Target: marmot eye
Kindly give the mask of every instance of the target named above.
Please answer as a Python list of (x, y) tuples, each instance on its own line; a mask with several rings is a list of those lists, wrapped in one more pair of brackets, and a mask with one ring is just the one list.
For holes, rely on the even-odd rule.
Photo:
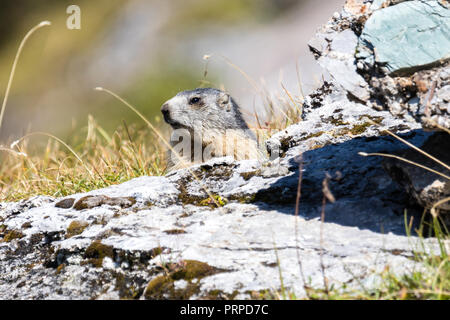
[(198, 97), (194, 97), (190, 99), (189, 103), (191, 104), (195, 104), (199, 102), (200, 100), (200, 98)]

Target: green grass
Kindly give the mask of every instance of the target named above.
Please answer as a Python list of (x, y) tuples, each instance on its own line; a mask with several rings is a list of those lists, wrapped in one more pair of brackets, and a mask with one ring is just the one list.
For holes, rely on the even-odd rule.
[[(0, 201), (15, 201), (37, 195), (45, 195), (60, 197), (121, 183), (143, 175), (162, 175), (166, 173), (165, 146), (157, 134), (144, 124), (132, 124), (128, 125), (124, 122), (111, 132), (98, 124), (94, 117), (89, 116), (87, 125), (70, 133), (65, 141), (45, 133), (35, 133), (27, 135), (10, 146), (0, 148)], [(422, 228), (416, 231), (422, 237), (423, 229), (430, 228), (441, 245), (439, 254), (420, 250), (415, 251), (414, 259), (422, 264), (423, 268), (400, 276), (395, 274), (388, 268), (379, 273), (374, 273), (380, 280), (379, 286), (375, 289), (339, 287), (332, 286), (326, 290), (307, 288), (308, 299), (450, 299), (450, 263), (448, 253), (443, 241), (448, 239), (448, 230), (442, 230), (437, 217), (433, 217), (431, 226), (422, 221)], [(291, 124), (301, 121), (303, 95), (299, 78), (300, 95), (296, 96), (286, 90), (282, 84), (283, 92), (276, 99), (270, 98), (263, 88), (255, 88), (263, 100), (266, 113), (269, 120), (261, 120), (255, 112), (253, 128), (264, 132), (265, 137), (275, 130), (280, 130)], [(141, 89), (137, 87), (126, 96), (132, 96), (140, 107), (147, 101), (157, 99), (157, 92), (163, 91), (170, 98), (169, 91), (174, 91), (176, 86), (185, 84), (184, 80), (174, 83), (174, 87), (156, 86), (154, 91), (144, 90), (147, 85), (170, 75), (158, 74), (143, 82)], [(295, 295), (287, 289), (277, 292), (259, 293), (259, 298), (297, 299)], [(159, 128), (161, 123), (160, 117), (155, 117), (152, 122)], [(222, 204), (221, 200), (212, 196), (211, 200)], [(244, 75), (248, 77), (240, 68), (229, 63)], [(122, 110), (123, 106), (117, 106), (117, 110)], [(193, 81), (188, 76), (186, 81)]]
[[(361, 282), (355, 286), (351, 287), (345, 284), (341, 285), (333, 285), (327, 290), (320, 288), (312, 288), (307, 282), (304, 287), (307, 293), (306, 298), (301, 298), (308, 300), (450, 300), (450, 260), (447, 249), (443, 243), (444, 240), (449, 240), (448, 232), (442, 230), (441, 224), (437, 218), (432, 218), (432, 221), (428, 223), (423, 222), (420, 228), (415, 231), (419, 234), (418, 249), (413, 250), (413, 259), (422, 266), (408, 272), (408, 271), (400, 275), (395, 273), (387, 265), (382, 272), (373, 272), (367, 275), (375, 278), (378, 284), (373, 288), (366, 288)], [(272, 299), (295, 300), (300, 299), (289, 288), (277, 291), (267, 291), (254, 294), (252, 297), (258, 299)], [(441, 244), (439, 252), (434, 252), (423, 242), (424, 238), (421, 233), (423, 228), (431, 228), (437, 241)], [(411, 236), (411, 230), (407, 230), (408, 236)]]
[(129, 125), (123, 124), (110, 135), (89, 116), (88, 126), (73, 134), (71, 140), (66, 142), (72, 151), (54, 138), (41, 134), (27, 136), (11, 149), (21, 153), (5, 152), (0, 152), (0, 201), (15, 201), (37, 195), (47, 195), (55, 197), (60, 197), (75, 193), (84, 192), (124, 182), (136, 177), (144, 175), (163, 175), (166, 169), (165, 151), (156, 137), (145, 126)]

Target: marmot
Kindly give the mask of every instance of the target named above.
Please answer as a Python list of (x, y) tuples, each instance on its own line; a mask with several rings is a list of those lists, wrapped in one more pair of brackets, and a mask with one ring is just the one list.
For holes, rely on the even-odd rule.
[[(228, 93), (212, 88), (198, 88), (193, 90), (180, 92), (176, 96), (164, 103), (161, 109), (164, 119), (174, 130), (171, 137), (172, 152), (170, 152), (169, 163), (170, 170), (179, 169), (191, 164), (204, 162), (214, 157), (233, 156), (236, 160), (251, 159), (260, 159), (264, 157), (264, 153), (259, 148), (255, 135), (249, 128), (243, 117), (238, 105)], [(174, 155), (174, 150), (179, 156)], [(179, 160), (181, 155), (183, 161)]]

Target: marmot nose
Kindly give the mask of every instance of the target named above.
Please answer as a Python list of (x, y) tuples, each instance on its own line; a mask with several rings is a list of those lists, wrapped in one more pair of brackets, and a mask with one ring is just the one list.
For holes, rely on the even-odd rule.
[(161, 111), (166, 122), (167, 122), (168, 119), (170, 119), (170, 113), (169, 106), (166, 102), (161, 108)]

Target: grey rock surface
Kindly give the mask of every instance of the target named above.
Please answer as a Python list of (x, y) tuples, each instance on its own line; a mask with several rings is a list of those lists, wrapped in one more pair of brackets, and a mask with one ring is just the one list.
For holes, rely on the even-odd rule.
[[(400, 187), (394, 183), (383, 169), (381, 158), (360, 158), (356, 152), (394, 152), (405, 147), (396, 140), (381, 134), (383, 128), (396, 131), (414, 144), (421, 145), (430, 134), (418, 130), (419, 124), (396, 118), (386, 111), (378, 111), (347, 99), (346, 92), (327, 84), (305, 100), (305, 120), (274, 135), (267, 143), (268, 150), (281, 150), (282, 158), (266, 163), (249, 160), (237, 162), (230, 158), (221, 158), (187, 169), (176, 171), (164, 177), (141, 177), (119, 185), (59, 199), (37, 197), (15, 203), (0, 203), (0, 299), (114, 299), (125, 298), (146, 299), (251, 298), (265, 291), (275, 292), (281, 288), (281, 271), (284, 286), (300, 297), (305, 297), (304, 285), (323, 289), (324, 276), (331, 284), (370, 289), (377, 285), (377, 273), (389, 266), (393, 272), (400, 274), (422, 267), (413, 260), (414, 250), (439, 250), (434, 239), (423, 240), (405, 235), (404, 210), (408, 208), (406, 220), (415, 215)], [(325, 223), (320, 222), (322, 206), (322, 183), (328, 172), (330, 176), (329, 187), (336, 201), (325, 205)], [(295, 216), (300, 164), (302, 169), (301, 192), (299, 215)], [(205, 189), (220, 203), (218, 207), (209, 199)], [(193, 178), (192, 171), (201, 181)], [(423, 247), (414, 245), (423, 242)]]
[[(406, 235), (405, 221), (413, 221), (413, 231), (421, 219), (422, 210), (409, 200), (427, 206), (441, 195), (416, 178), (430, 178), (421, 171), (392, 163), (388, 165), (380, 157), (361, 157), (358, 152), (404, 154), (405, 145), (386, 133), (386, 129), (394, 132), (420, 148), (433, 133), (422, 131), (427, 121), (436, 121), (448, 129), (448, 64), (419, 71), (410, 77), (393, 77), (366, 66), (371, 54), (355, 55), (358, 39), (368, 18), (385, 7), (400, 5), (398, 1), (348, 0), (341, 13), (335, 14), (309, 44), (320, 63), (328, 69), (334, 80), (305, 98), (302, 121), (279, 132), (266, 141), (267, 152), (280, 157), (262, 163), (252, 160), (235, 162), (232, 158), (220, 158), (160, 177), (140, 177), (119, 185), (57, 199), (40, 196), (14, 203), (0, 203), (0, 299), (148, 299), (251, 298), (268, 291), (273, 293), (281, 289), (281, 276), (284, 286), (300, 298), (305, 296), (305, 286), (322, 289), (325, 277), (329, 284), (367, 290), (376, 287), (380, 279), (377, 273), (389, 266), (392, 272), (399, 274), (421, 269), (422, 265), (412, 258), (417, 250), (440, 252), (436, 239), (422, 239)], [(395, 183), (392, 178), (400, 170), (405, 175)]]
[(450, 11), (448, 2), (435, 0), (381, 1), (348, 0), (343, 9), (319, 29), (317, 33), (309, 43), (310, 48), (320, 65), (328, 71), (336, 84), (342, 87), (354, 98), (378, 110), (389, 110), (393, 115), (407, 119), (413, 118), (428, 130), (450, 129), (449, 97), (450, 77), (449, 65), (450, 51)]
[(445, 2), (434, 0), (417, 0), (415, 1), (407, 1), (374, 11), (365, 23), (359, 39), (358, 51), (360, 55), (375, 56), (374, 61), (385, 68), (388, 74), (411, 74), (416, 71), (450, 58), (450, 11)]
[[(450, 177), (450, 170), (444, 166), (416, 151), (411, 149), (400, 151), (398, 155), (413, 162), (422, 164), (444, 175), (442, 176), (407, 163), (394, 159), (389, 159), (385, 160), (384, 165), (391, 177), (404, 187), (410, 196), (421, 206), (429, 209), (433, 207), (439, 200), (450, 197), (450, 180), (444, 176)], [(450, 163), (450, 140), (447, 133), (437, 133), (429, 138), (422, 147), (421, 149), (446, 164)], [(450, 201), (437, 207), (439, 216), (448, 221), (450, 212)]]
[(340, 32), (335, 32), (328, 34), (320, 33), (309, 42), (310, 49), (319, 54), (318, 61), (321, 66), (328, 71), (335, 81), (346, 90), (361, 101), (367, 101), (370, 97), (368, 86), (364, 79), (357, 73), (356, 60), (354, 55), (358, 42), (358, 38), (351, 29), (346, 29)]

